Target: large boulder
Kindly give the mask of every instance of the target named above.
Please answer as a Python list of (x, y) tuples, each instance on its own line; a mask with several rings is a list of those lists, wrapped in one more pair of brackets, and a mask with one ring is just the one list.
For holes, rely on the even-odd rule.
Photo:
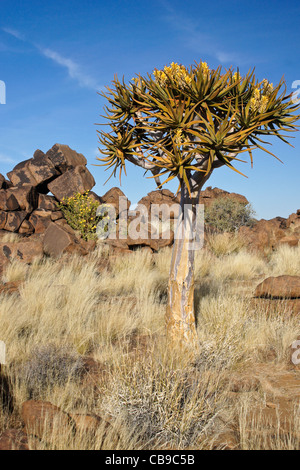
[(54, 195), (57, 200), (61, 202), (65, 198), (72, 197), (76, 193), (80, 193), (82, 194), (91, 189), (95, 185), (95, 181), (92, 175), (89, 171), (85, 166), (78, 166), (68, 170), (63, 174), (48, 184), (48, 190)]
[(42, 258), (43, 254), (43, 246), (42, 242), (40, 238), (34, 235), (34, 236), (22, 239), (15, 243), (6, 243), (0, 242), (0, 262), (5, 265), (8, 261), (17, 260), (21, 261), (25, 263), (32, 263), (36, 259)]
[(5, 177), (0, 173), (0, 189), (2, 189), (4, 185), (5, 181)]
[(22, 223), (25, 219), (27, 215), (28, 214), (24, 211), (8, 211), (10, 212), (6, 212), (7, 217), (4, 229), (5, 230), (12, 232), (17, 232), (19, 229)]
[(61, 256), (64, 253), (76, 253), (84, 255), (88, 253), (87, 252), (76, 236), (74, 231), (69, 227), (64, 219), (62, 218), (63, 224), (59, 224), (60, 220), (56, 223), (50, 222), (45, 232), (43, 242), (43, 249), (45, 254), (50, 256), (57, 257)]
[(300, 276), (293, 276), (284, 275), (276, 277), (270, 277), (266, 279), (257, 286), (255, 290), (254, 296), (261, 298), (268, 298), (291, 299), (300, 298)]
[(9, 211), (14, 211), (20, 209), (20, 208), (19, 204), (15, 196), (7, 191), (8, 190), (1, 189), (0, 192), (0, 210)]
[[(114, 187), (107, 191), (101, 198), (101, 203), (110, 205), (115, 208), (116, 213), (116, 217), (118, 217), (122, 212), (127, 211), (129, 210), (131, 203), (127, 198), (123, 192), (117, 187)], [(121, 208), (120, 206), (120, 198), (122, 198)]]
[[(30, 185), (23, 185), (19, 187), (12, 187), (6, 190), (7, 197), (14, 197), (18, 204), (18, 208), (27, 212), (27, 213), (31, 213), (35, 209), (38, 207), (38, 194), (35, 187)], [(10, 210), (17, 210), (15, 209), (7, 209)]]
[(69, 427), (72, 423), (69, 415), (56, 406), (48, 402), (30, 400), (23, 403), (21, 413), (22, 419), (24, 423), (27, 434), (34, 436), (44, 440), (48, 433), (52, 433), (54, 429), (59, 430), (59, 429)]
[(69, 169), (73, 168), (77, 166), (86, 166), (87, 162), (86, 158), (82, 155), (71, 149), (66, 145), (59, 144), (55, 144), (46, 154), (49, 159), (55, 168), (61, 173), (63, 173)]
[(204, 204), (206, 206), (210, 206), (216, 199), (221, 198), (227, 198), (233, 200), (242, 204), (247, 205), (249, 202), (246, 198), (245, 196), (235, 193), (230, 193), (227, 191), (217, 188), (213, 188), (210, 186), (201, 192), (199, 202), (200, 204)]

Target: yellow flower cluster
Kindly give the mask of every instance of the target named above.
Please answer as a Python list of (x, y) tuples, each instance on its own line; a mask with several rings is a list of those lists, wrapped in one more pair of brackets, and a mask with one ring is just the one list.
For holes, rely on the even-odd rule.
[(269, 80), (265, 79), (262, 81), (263, 89), (263, 94), (267, 96), (270, 96), (273, 91), (273, 84), (268, 81)]
[(202, 73), (204, 76), (208, 76), (210, 71), (210, 70), (206, 62), (202, 62), (201, 65), (201, 69)]
[(235, 72), (232, 77), (234, 81), (238, 81), (240, 78), (240, 76), (238, 72)]
[(253, 95), (250, 100), (250, 109), (255, 112), (262, 113), (266, 111), (269, 100), (269, 97), (273, 90), (273, 85), (271, 84), (266, 80), (265, 79), (262, 83), (262, 86), (263, 84), (261, 91), (258, 86), (255, 89)]
[(183, 66), (176, 63), (172, 62), (170, 66), (165, 66), (163, 70), (154, 70), (153, 74), (157, 82), (162, 86), (166, 84), (169, 80), (173, 80), (180, 86), (184, 87), (191, 84), (192, 80), (186, 68)]
[(177, 129), (175, 133), (175, 139), (174, 137), (175, 142), (177, 145), (181, 145), (184, 141), (184, 138), (182, 134), (182, 129)]
[(96, 233), (96, 213), (99, 203), (93, 200), (89, 195), (89, 191), (87, 191), (83, 194), (79, 193), (74, 194), (74, 196), (67, 198), (63, 198), (62, 202), (58, 206), (63, 213), (69, 225), (75, 230), (80, 231), (82, 237), (87, 240), (93, 238)]

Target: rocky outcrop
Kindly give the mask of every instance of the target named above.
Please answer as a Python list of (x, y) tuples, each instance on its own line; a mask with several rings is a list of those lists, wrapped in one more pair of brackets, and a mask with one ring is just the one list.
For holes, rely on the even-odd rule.
[(300, 238), (300, 209), (296, 213), (292, 214), (286, 219), (281, 217), (277, 217), (269, 220), (262, 219), (258, 221), (251, 227), (244, 226), (239, 229), (239, 233), (244, 240), (246, 246), (247, 246), (252, 250), (263, 252), (273, 250), (284, 244), (288, 245), (292, 247), (298, 246)]
[[(36, 151), (32, 158), (17, 164), (12, 171), (8, 173), (9, 183), (1, 174), (0, 181), (0, 229), (12, 232), (18, 232), (24, 235), (29, 235), (33, 233), (44, 233), (51, 221), (55, 221), (63, 217), (57, 206), (57, 202), (76, 193), (82, 193), (91, 189), (95, 184), (94, 178), (86, 167), (87, 161), (84, 156), (71, 149), (67, 145), (55, 144), (46, 154), (40, 150)], [(48, 195), (49, 191), (53, 195)]]

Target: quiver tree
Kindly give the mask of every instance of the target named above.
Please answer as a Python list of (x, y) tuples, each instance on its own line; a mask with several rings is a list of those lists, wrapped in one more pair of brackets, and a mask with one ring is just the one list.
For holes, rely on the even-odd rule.
[[(234, 161), (240, 161), (241, 153), (248, 152), (252, 164), (252, 153), (254, 149), (260, 149), (274, 156), (265, 146), (264, 137), (274, 136), (287, 143), (288, 133), (297, 130), (295, 123), (300, 116), (293, 114), (299, 108), (286, 93), (284, 79), (275, 87), (265, 79), (259, 82), (251, 70), (244, 77), (230, 69), (223, 73), (220, 66), (215, 70), (210, 70), (206, 63), (202, 62), (188, 68), (174, 63), (145, 76), (139, 75), (126, 84), (115, 77), (112, 88), (107, 87), (107, 92), (100, 94), (109, 101), (105, 107), (110, 132), (99, 131), (101, 162), (113, 171), (111, 175), (126, 173), (126, 163), (129, 162), (140, 167), (151, 174), (159, 188), (173, 179), (178, 178), (181, 200), (181, 213), (176, 232), (170, 271), (166, 322), (169, 336), (189, 343), (196, 338), (194, 306), (194, 251), (191, 247), (190, 235), (196, 223), (196, 207), (202, 187), (215, 169), (225, 166), (240, 173), (234, 166)], [(184, 212), (185, 205), (193, 209)], [(161, 183), (161, 176), (167, 178)], [(180, 229), (183, 236), (177, 236)]]

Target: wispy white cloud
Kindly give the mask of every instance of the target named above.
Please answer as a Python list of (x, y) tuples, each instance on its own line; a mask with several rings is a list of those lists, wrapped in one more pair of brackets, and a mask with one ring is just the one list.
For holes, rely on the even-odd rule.
[(31, 44), (45, 57), (51, 60), (60, 66), (65, 68), (70, 78), (76, 81), (82, 87), (91, 89), (100, 91), (101, 87), (94, 78), (82, 70), (81, 66), (73, 60), (67, 57), (65, 57), (56, 51), (49, 48), (44, 48), (27, 40), (23, 34), (16, 30), (11, 28), (4, 27), (1, 29), (8, 34), (18, 39)]
[(8, 34), (20, 40), (25, 41), (25, 38), (23, 34), (22, 34), (18, 31), (14, 29), (7, 27), (2, 27), (2, 30)]
[(46, 57), (50, 59), (57, 64), (67, 69), (68, 74), (70, 77), (78, 82), (80, 86), (97, 90), (101, 88), (98, 84), (96, 80), (92, 77), (83, 72), (80, 66), (76, 62), (69, 58), (63, 56), (57, 52), (48, 48), (44, 49), (39, 47), (40, 52)]
[(15, 160), (10, 157), (6, 156), (7, 155), (0, 154), (0, 162), (6, 164), (15, 164), (16, 162)]

